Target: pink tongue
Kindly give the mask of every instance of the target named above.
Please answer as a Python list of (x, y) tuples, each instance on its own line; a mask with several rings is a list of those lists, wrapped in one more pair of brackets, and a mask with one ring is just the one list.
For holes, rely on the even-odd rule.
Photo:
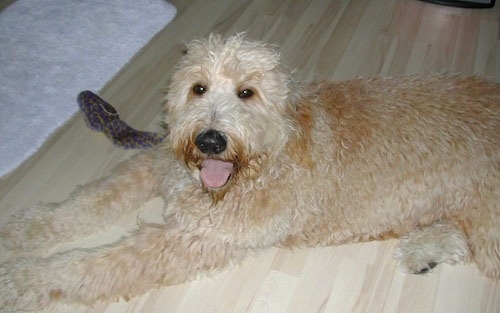
[(226, 162), (218, 160), (210, 159), (205, 159), (202, 163), (202, 167), (200, 177), (205, 187), (214, 188), (219, 188), (225, 185), (229, 178), (233, 170), (233, 164), (230, 162)]

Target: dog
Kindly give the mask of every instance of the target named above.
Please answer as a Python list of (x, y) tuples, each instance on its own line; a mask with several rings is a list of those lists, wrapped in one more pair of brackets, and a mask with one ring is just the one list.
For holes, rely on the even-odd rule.
[(94, 233), (136, 209), (148, 199), (161, 196), (165, 203), (163, 223), (141, 223), (133, 233), (109, 245), (68, 251), (41, 258), (25, 256), (0, 264), (0, 307), (15, 309), (41, 309), (58, 302), (92, 304), (141, 294), (154, 287), (182, 283), (216, 271), (238, 262), (251, 252), (274, 246), (285, 247), (325, 246), (392, 238), (401, 238), (394, 255), (402, 271), (408, 273), (427, 273), (439, 263), (461, 263), (473, 261), (485, 275), (495, 280), (500, 277), (500, 85), (479, 77), (444, 74), (390, 78), (367, 78), (348, 81), (301, 83), (282, 65), (278, 48), (238, 35), (226, 38), (213, 34), (206, 39), (192, 41), (174, 73), (164, 102), (167, 137), (156, 149), (140, 152), (114, 169), (110, 175), (76, 189), (65, 201), (55, 204), (40, 204), (19, 213), (1, 229), (7, 248), (20, 252), (44, 249)]

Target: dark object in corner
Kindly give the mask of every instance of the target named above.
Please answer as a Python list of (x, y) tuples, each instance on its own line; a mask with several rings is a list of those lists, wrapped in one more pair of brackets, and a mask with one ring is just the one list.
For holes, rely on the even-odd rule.
[(495, 4), (495, 0), (485, 1), (478, 1), (468, 0), (470, 1), (463, 0), (465, 1), (457, 0), (420, 0), (422, 1), (440, 5), (452, 6), (456, 7), (469, 8), (492, 8)]

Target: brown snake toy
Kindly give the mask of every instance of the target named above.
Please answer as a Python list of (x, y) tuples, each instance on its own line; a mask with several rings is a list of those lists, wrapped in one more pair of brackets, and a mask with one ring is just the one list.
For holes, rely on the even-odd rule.
[(126, 149), (150, 149), (155, 147), (162, 142), (165, 136), (158, 133), (149, 132), (136, 130), (120, 119), (119, 115), (116, 109), (96, 94), (90, 91), (83, 91), (78, 96), (77, 100), (81, 111), (88, 127), (96, 131), (104, 133), (116, 146)]

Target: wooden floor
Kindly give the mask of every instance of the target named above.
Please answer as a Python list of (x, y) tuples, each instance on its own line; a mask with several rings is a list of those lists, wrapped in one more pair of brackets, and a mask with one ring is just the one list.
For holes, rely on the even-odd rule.
[[(372, 75), (396, 75), (421, 72), (445, 71), (484, 74), (500, 82), (500, 3), (493, 9), (481, 10), (459, 9), (433, 5), (413, 0), (298, 0), (294, 1), (268, 0), (245, 1), (241, 0), (171, 0), (178, 10), (176, 19), (150, 42), (136, 58), (102, 89), (102, 95), (119, 109), (122, 117), (139, 129), (157, 130), (161, 112), (160, 101), (173, 66), (182, 54), (183, 42), (215, 32), (225, 34), (246, 31), (250, 37), (266, 40), (281, 46), (285, 63), (294, 68), (299, 78), (310, 79), (323, 78), (339, 80)], [(406, 312), (500, 312), (500, 284), (481, 276), (474, 265), (460, 266), (440, 266), (429, 276), (409, 276), (399, 273), (391, 253), (397, 241), (387, 241), (328, 248), (294, 250), (271, 249), (248, 259), (241, 265), (218, 274), (213, 278), (203, 278), (188, 284), (154, 290), (143, 296), (109, 305), (98, 305), (93, 308), (60, 307), (58, 312), (128, 312), (132, 313), (179, 312), (273, 312)], [(100, 176), (118, 162), (132, 154), (113, 147), (105, 138), (88, 130), (80, 116), (75, 116), (61, 129), (55, 133), (40, 151), (12, 174), (0, 179), (0, 220), (2, 224), (17, 210), (40, 201), (59, 201), (64, 199), (75, 186)], [(76, 245), (93, 245), (116, 238), (134, 223), (112, 228), (106, 236), (99, 234)], [(140, 210), (151, 219), (158, 218), (161, 211), (161, 200), (155, 199)], [(1, 247), (1, 261), (10, 254)]]

